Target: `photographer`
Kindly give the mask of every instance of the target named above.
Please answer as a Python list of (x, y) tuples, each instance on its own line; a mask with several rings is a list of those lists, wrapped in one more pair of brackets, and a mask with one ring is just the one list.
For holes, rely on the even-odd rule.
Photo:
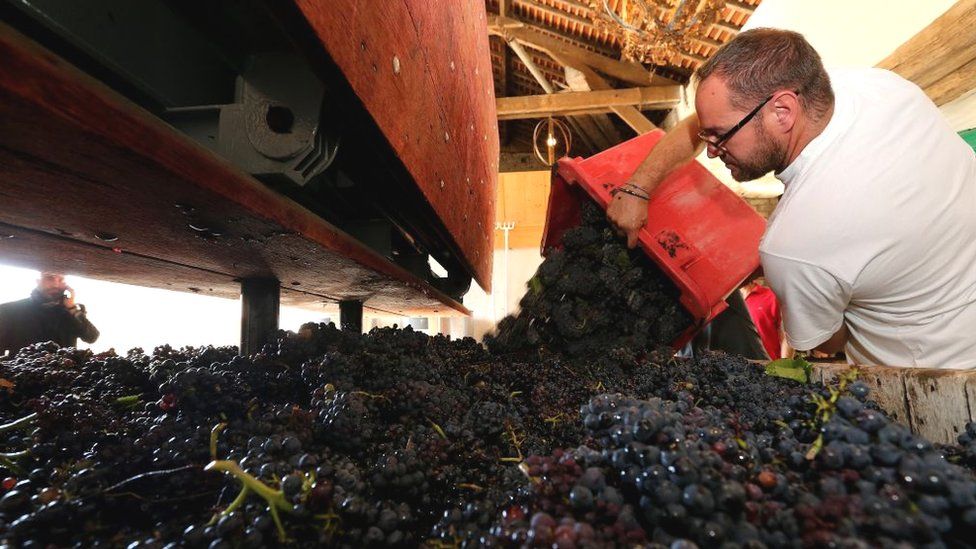
[(0, 357), (8, 350), (11, 356), (25, 346), (39, 342), (52, 341), (63, 347), (74, 347), (79, 337), (85, 342), (92, 343), (98, 338), (99, 332), (87, 318), (84, 306), (75, 302), (75, 293), (65, 282), (63, 275), (43, 271), (36, 287), (29, 298), (0, 305)]

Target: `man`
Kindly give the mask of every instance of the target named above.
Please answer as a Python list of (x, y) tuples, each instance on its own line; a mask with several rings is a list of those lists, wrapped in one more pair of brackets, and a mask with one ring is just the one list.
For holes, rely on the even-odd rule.
[(75, 302), (76, 294), (65, 282), (63, 275), (43, 271), (36, 287), (29, 298), (0, 305), (0, 357), (8, 350), (11, 356), (23, 347), (38, 342), (53, 341), (63, 347), (74, 347), (79, 337), (86, 342), (93, 343), (99, 337), (99, 332), (87, 318), (84, 306)]
[[(850, 69), (827, 74), (816, 51), (796, 32), (759, 28), (739, 34), (699, 69), (695, 114), (677, 125), (654, 149), (629, 182), (651, 192), (670, 171), (693, 158), (706, 145), (709, 156), (721, 158), (736, 180), (752, 180), (773, 170), (786, 189), (769, 221), (759, 249), (766, 279), (782, 304), (786, 340), (799, 351), (817, 350), (831, 354), (843, 349), (850, 362), (912, 367), (976, 368), (976, 157), (919, 88), (892, 73), (878, 69)], [(607, 211), (610, 219), (632, 246), (647, 216), (646, 203), (628, 194), (618, 192)]]

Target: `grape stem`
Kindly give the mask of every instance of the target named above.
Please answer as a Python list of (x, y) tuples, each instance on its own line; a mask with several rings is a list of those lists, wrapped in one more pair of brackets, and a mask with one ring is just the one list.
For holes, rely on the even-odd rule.
[(32, 424), (34, 420), (38, 417), (38, 414), (35, 412), (21, 418), (5, 424), (0, 425), (0, 433), (14, 430), (26, 427)]
[(230, 474), (242, 483), (242, 491), (230, 506), (220, 514), (225, 515), (233, 511), (241, 505), (251, 490), (266, 501), (269, 509), (278, 531), (279, 540), (284, 543), (287, 538), (278, 510), (290, 513), (294, 513), (294, 507), (286, 500), (283, 491), (273, 489), (245, 471), (235, 461), (223, 460), (214, 460), (203, 469), (207, 471), (217, 471)]
[(198, 469), (199, 465), (187, 465), (179, 467), (163, 470), (158, 470), (142, 473), (128, 478), (104, 490), (103, 493), (104, 494), (114, 491), (130, 483), (146, 478), (156, 477), (193, 469)]
[(214, 426), (211, 432), (210, 437), (210, 453), (212, 461), (217, 461), (217, 446), (218, 438), (220, 434), (227, 426), (227, 422), (223, 422)]
[(141, 394), (136, 394), (132, 395), (124, 396), (116, 398), (115, 403), (122, 406), (135, 406), (141, 402)]
[(24, 449), (23, 451), (7, 453), (0, 453), (0, 466), (5, 468), (18, 475), (23, 474), (24, 470), (15, 461), (15, 460), (28, 455), (29, 451)]

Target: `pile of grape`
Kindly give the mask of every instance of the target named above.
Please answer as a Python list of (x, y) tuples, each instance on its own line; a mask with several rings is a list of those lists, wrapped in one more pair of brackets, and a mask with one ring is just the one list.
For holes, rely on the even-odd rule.
[(257, 547), (278, 544), (356, 546), (520, 545), (570, 547), (633, 544), (680, 547), (767, 547), (874, 544), (949, 545), (965, 542), (967, 529), (976, 527), (976, 487), (966, 461), (967, 449), (936, 447), (889, 420), (866, 398), (866, 386), (850, 377), (831, 389), (768, 377), (752, 363), (722, 354), (681, 361), (664, 352), (635, 354), (620, 351), (578, 360), (550, 353), (495, 355), (470, 339), (452, 341), (407, 330), (377, 329), (366, 335), (346, 334), (329, 325), (307, 325), (300, 335), (286, 334), (253, 358), (236, 357), (232, 349), (159, 347), (149, 356), (136, 350), (123, 358), (37, 344), (0, 365), (2, 427), (0, 538), (12, 546), (36, 546)]
[[(851, 372), (831, 388), (766, 376), (762, 368), (739, 357), (711, 354), (684, 361), (664, 347), (685, 323), (671, 289), (590, 220), (543, 264), (518, 317), (506, 321), (489, 345), (396, 329), (375, 329), (366, 335), (343, 332), (330, 325), (304, 325), (298, 334), (284, 332), (255, 356), (239, 357), (234, 348), (134, 349), (125, 357), (37, 344), (0, 363), (0, 541), (9, 547), (470, 547), (486, 545), (571, 548), (612, 546), (691, 547), (965, 546), (976, 523), (976, 424), (968, 427), (958, 446), (937, 447), (890, 420), (869, 400), (867, 387)], [(650, 324), (626, 324), (644, 316)]]

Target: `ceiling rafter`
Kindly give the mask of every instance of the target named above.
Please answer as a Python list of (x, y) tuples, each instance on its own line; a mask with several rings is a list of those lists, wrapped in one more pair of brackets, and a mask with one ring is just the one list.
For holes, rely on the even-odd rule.
[[(579, 73), (586, 72), (586, 82), (592, 90), (622, 89), (686, 82), (690, 74), (740, 31), (742, 25), (751, 17), (761, 0), (727, 0), (719, 20), (687, 43), (686, 51), (669, 65), (652, 67), (621, 59), (621, 43), (615, 36), (599, 29), (591, 17), (592, 11), (587, 0), (485, 0), (489, 13), (491, 58), (498, 97), (537, 95), (544, 91), (529, 69), (507, 46), (507, 41), (514, 39), (523, 46), (527, 57), (554, 91), (562, 95), (565, 90), (584, 91), (578, 87)], [(582, 132), (606, 135), (607, 123), (612, 120), (619, 131), (625, 131), (625, 125), (639, 133), (653, 127), (647, 116), (660, 121), (660, 115), (642, 113), (638, 107), (614, 105), (611, 110), (621, 119), (604, 115), (569, 116), (575, 133)], [(530, 144), (534, 123), (528, 120), (506, 120), (500, 123), (509, 133), (508, 150)], [(596, 144), (582, 135), (578, 145), (583, 149)], [(576, 150), (577, 154), (595, 153), (600, 149)], [(620, 0), (610, 0), (610, 5), (616, 8)], [(491, 16), (500, 12), (508, 17), (502, 18)], [(506, 56), (510, 61), (501, 66)], [(659, 75), (671, 76), (672, 81)]]

